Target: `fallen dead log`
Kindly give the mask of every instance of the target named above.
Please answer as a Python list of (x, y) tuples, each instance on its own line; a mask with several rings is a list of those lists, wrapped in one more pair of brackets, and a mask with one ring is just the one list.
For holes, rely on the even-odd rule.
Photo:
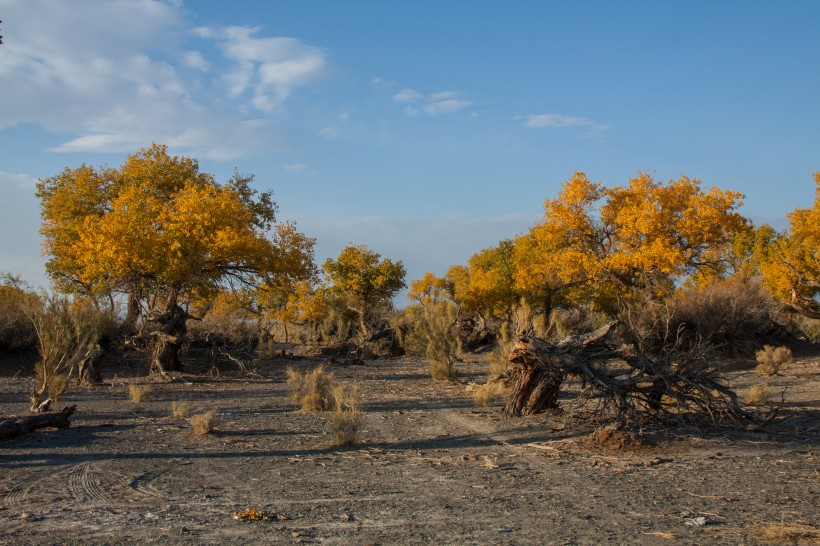
[(17, 419), (11, 419), (0, 421), (0, 440), (12, 439), (29, 433), (35, 430), (47, 428), (55, 428), (62, 429), (70, 427), (70, 418), (76, 409), (76, 405), (64, 407), (60, 412), (52, 413), (42, 413)]
[(705, 418), (715, 423), (729, 419), (734, 420), (745, 416), (734, 393), (725, 383), (708, 357), (707, 351), (671, 353), (655, 358), (642, 354), (632, 345), (617, 345), (608, 339), (616, 323), (612, 322), (588, 334), (568, 337), (555, 345), (532, 337), (522, 337), (515, 343), (509, 358), (511, 364), (504, 377), (513, 388), (503, 412), (509, 416), (531, 415), (558, 407), (559, 394), (568, 377), (580, 378), (582, 388), (573, 392), (569, 405), (576, 415), (585, 415), (600, 420), (616, 419), (624, 423), (636, 424), (651, 418), (670, 418), (686, 421)]

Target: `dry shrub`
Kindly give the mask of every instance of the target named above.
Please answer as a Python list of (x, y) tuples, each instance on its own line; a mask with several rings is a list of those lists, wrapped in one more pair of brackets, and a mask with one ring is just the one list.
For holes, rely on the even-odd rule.
[(361, 396), (357, 385), (337, 385), (332, 391), (333, 409), (328, 418), (328, 422), (333, 433), (333, 444), (337, 446), (349, 446), (355, 444), (363, 419), (363, 413), (360, 409)]
[(475, 386), (473, 392), (474, 400), (477, 406), (484, 407), (489, 407), (495, 405), (504, 403), (508, 395), (508, 391), (500, 381), (491, 381), (487, 383)]
[(792, 353), (789, 347), (781, 346), (775, 348), (769, 345), (764, 345), (764, 348), (756, 353), (756, 359), (759, 365), (754, 369), (759, 375), (773, 376), (780, 372), (782, 367), (791, 362), (792, 358)]
[(130, 384), (128, 390), (129, 396), (131, 401), (135, 403), (140, 403), (146, 399), (151, 390), (151, 386), (148, 384)]
[(778, 306), (769, 293), (757, 282), (745, 283), (736, 279), (720, 279), (703, 286), (679, 290), (665, 300), (658, 302), (651, 295), (637, 300), (622, 310), (621, 318), (626, 324), (631, 336), (644, 354), (656, 355), (664, 352), (671, 346), (684, 352), (693, 348), (707, 346), (723, 354), (751, 355), (761, 340), (772, 336), (778, 329), (775, 320)]
[(401, 341), (403, 347), (408, 353), (422, 356), (428, 360), (431, 377), (436, 380), (454, 380), (457, 374), (456, 365), (461, 349), (461, 344), (456, 331), (458, 316), (458, 307), (454, 304), (447, 301), (422, 305), (413, 305), (405, 309), (402, 328), (403, 333)]
[(300, 407), (302, 412), (323, 411), (332, 407), (333, 399), (334, 376), (332, 372), (327, 371), (326, 366), (322, 364), (310, 372), (301, 373), (290, 366), (287, 370), (287, 383), (291, 392), (291, 400)]
[(765, 405), (769, 403), (771, 394), (768, 385), (762, 384), (757, 384), (750, 387), (749, 391), (746, 398), (746, 402), (751, 405)]
[(760, 529), (756, 537), (765, 542), (781, 543), (799, 545), (814, 545), (820, 543), (820, 530), (807, 526), (797, 525), (773, 524)]
[(4, 272), (0, 277), (0, 353), (5, 353), (31, 350), (36, 347), (37, 336), (31, 317), (41, 306), (40, 298), (23, 283), (20, 279)]
[(198, 413), (191, 416), (189, 420), (191, 431), (194, 436), (202, 436), (210, 433), (214, 430), (216, 422), (216, 413), (213, 411), (208, 411), (206, 412)]
[(253, 349), (256, 345), (258, 337), (258, 328), (256, 319), (246, 310), (250, 305), (245, 292), (221, 292), (201, 310), (197, 314), (207, 310), (202, 320), (188, 322), (188, 334), (192, 340), (227, 347)]
[(176, 400), (171, 402), (170, 407), (170, 413), (173, 418), (186, 418), (190, 415), (191, 409), (191, 404), (186, 400)]
[(791, 331), (799, 338), (803, 338), (812, 343), (820, 343), (820, 319), (814, 319), (803, 316), (803, 315), (796, 314), (791, 317)]
[(539, 338), (560, 341), (570, 336), (584, 334), (594, 331), (612, 319), (601, 312), (591, 310), (585, 307), (568, 309), (557, 309), (553, 311), (547, 330), (543, 336), (536, 334)]
[(67, 387), (71, 377), (77, 373), (80, 362), (92, 350), (112, 324), (111, 318), (97, 309), (93, 302), (84, 298), (68, 298), (55, 295), (43, 297), (41, 308), (35, 309), (31, 318), (37, 337), (37, 347), (41, 358), (35, 366), (35, 386), (31, 395), (32, 411), (46, 411), (52, 402), (56, 402)]

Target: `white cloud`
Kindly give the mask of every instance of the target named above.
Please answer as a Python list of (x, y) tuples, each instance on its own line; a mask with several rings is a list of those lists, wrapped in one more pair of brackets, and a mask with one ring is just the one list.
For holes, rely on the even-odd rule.
[(260, 110), (269, 111), (282, 105), (294, 89), (309, 84), (321, 74), (326, 62), (325, 55), (322, 50), (293, 38), (279, 37), (257, 38), (258, 28), (233, 26), (220, 29), (198, 29), (200, 35), (214, 38), (226, 57), (237, 63), (236, 69), (222, 77), (233, 99), (241, 95), (252, 86), (252, 104)]
[(447, 100), (442, 100), (428, 104), (424, 107), (424, 111), (431, 116), (436, 116), (454, 113), (472, 105), (472, 102), (453, 99), (449, 99)]
[(558, 128), (579, 127), (586, 128), (585, 137), (590, 138), (603, 138), (605, 134), (609, 129), (609, 126), (584, 117), (570, 116), (558, 114), (533, 114), (525, 117), (525, 126), (532, 128)]
[[(260, 37), (258, 30), (240, 27), (190, 29), (181, 2), (88, 0), (81, 2), (55, 2), (47, 0), (3, 2), (4, 44), (0, 49), (0, 81), (4, 82), (0, 107), (0, 130), (25, 122), (39, 125), (51, 132), (73, 135), (51, 150), (62, 152), (131, 152), (154, 141), (167, 143), (176, 151), (216, 159), (228, 159), (264, 151), (281, 144), (283, 139), (272, 120), (240, 114), (252, 106), (263, 112), (279, 109), (296, 88), (310, 84), (322, 71), (326, 60), (323, 51), (293, 39)], [(184, 41), (191, 38), (214, 40), (226, 59), (207, 58)], [(218, 72), (211, 81), (188, 80), (189, 70)], [(227, 93), (237, 100), (231, 107), (219, 101), (219, 93)], [(217, 61), (228, 60), (229, 66), (216, 71)]]
[(341, 133), (340, 129), (334, 126), (328, 126), (318, 131), (317, 136), (326, 140), (332, 141), (338, 139)]
[(205, 59), (201, 53), (197, 51), (186, 51), (183, 56), (183, 61), (185, 65), (193, 69), (203, 71), (203, 72), (208, 71), (210, 67), (210, 63), (207, 61)]
[(417, 91), (412, 89), (406, 88), (403, 89), (392, 97), (394, 101), (402, 103), (406, 103), (413, 102), (417, 101), (423, 97), (423, 95)]
[[(416, 117), (421, 111), (430, 116), (438, 116), (451, 114), (472, 106), (472, 102), (458, 99), (460, 93), (456, 91), (446, 91), (433, 93), (425, 96), (425, 95), (411, 88), (404, 88), (392, 97), (393, 101), (406, 104), (404, 111), (409, 117)], [(425, 104), (414, 105), (420, 102)]]
[(301, 173), (305, 172), (310, 171), (310, 168), (306, 165), (298, 163), (293, 164), (289, 164), (284, 166), (285, 170), (292, 173)]
[(460, 93), (455, 91), (447, 91), (443, 92), (440, 92), (429, 95), (428, 100), (431, 102), (435, 102), (442, 101), (450, 99), (454, 99), (460, 95)]

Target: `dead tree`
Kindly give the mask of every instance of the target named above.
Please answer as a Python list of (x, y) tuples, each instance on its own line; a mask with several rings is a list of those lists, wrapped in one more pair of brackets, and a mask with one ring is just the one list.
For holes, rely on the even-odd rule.
[(9, 419), (0, 421), (0, 440), (12, 439), (36, 430), (46, 428), (55, 428), (64, 429), (70, 426), (70, 418), (76, 409), (76, 405), (63, 408), (60, 412), (54, 413), (42, 413), (18, 419)]
[(509, 358), (511, 365), (505, 375), (513, 390), (503, 412), (510, 416), (530, 415), (558, 407), (558, 395), (568, 377), (581, 379), (583, 387), (569, 403), (576, 415), (586, 415), (598, 420), (616, 419), (625, 424), (637, 424), (652, 418), (671, 418), (681, 420), (706, 418), (716, 422), (745, 416), (734, 392), (724, 383), (705, 350), (675, 354), (669, 351), (660, 359), (641, 354), (633, 345), (619, 345), (608, 340), (614, 327), (614, 321), (589, 334), (569, 337), (556, 344), (530, 337), (522, 337), (516, 342)]

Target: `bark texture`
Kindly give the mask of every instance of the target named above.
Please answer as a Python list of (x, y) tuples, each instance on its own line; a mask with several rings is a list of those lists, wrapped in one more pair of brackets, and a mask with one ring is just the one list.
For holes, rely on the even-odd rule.
[(46, 428), (53, 428), (64, 429), (70, 426), (70, 418), (76, 409), (76, 405), (63, 408), (60, 412), (54, 413), (42, 413), (18, 419), (11, 419), (0, 421), (0, 440), (12, 439), (36, 430)]

